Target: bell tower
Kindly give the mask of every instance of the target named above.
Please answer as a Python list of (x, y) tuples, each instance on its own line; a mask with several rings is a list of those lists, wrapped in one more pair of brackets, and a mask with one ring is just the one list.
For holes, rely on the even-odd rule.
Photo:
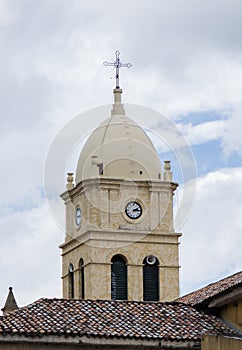
[(168, 301), (173, 300), (179, 296), (179, 257), (178, 248), (180, 234), (174, 232), (173, 223), (173, 195), (178, 185), (172, 181), (172, 174), (169, 160), (165, 161), (163, 170), (158, 154), (151, 141), (142, 128), (126, 115), (121, 99), (122, 91), (119, 86), (119, 68), (127, 65), (122, 65), (116, 52), (116, 60), (113, 64), (105, 63), (105, 65), (113, 65), (116, 69), (116, 87), (114, 91), (114, 103), (110, 116), (94, 130), (86, 142), (80, 154), (75, 176), (75, 184), (73, 174), (68, 174), (66, 190), (61, 196), (66, 206), (66, 235), (65, 242), (61, 245), (62, 251), (63, 298), (70, 298), (159, 301)]

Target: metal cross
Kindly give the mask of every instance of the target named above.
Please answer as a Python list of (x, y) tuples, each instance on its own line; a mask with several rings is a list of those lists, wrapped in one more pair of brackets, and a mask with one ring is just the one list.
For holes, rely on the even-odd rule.
[(130, 63), (121, 63), (120, 58), (119, 59), (120, 52), (118, 51), (115, 52), (116, 57), (116, 61), (111, 63), (106, 61), (103, 63), (105, 67), (106, 66), (112, 66), (116, 68), (116, 76), (115, 74), (116, 82), (116, 88), (119, 88), (119, 69), (122, 67), (128, 67), (128, 68), (132, 67), (132, 64)]

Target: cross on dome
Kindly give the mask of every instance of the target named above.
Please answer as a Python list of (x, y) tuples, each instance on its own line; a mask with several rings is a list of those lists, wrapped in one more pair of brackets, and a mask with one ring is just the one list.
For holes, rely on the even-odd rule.
[(121, 63), (119, 56), (120, 56), (120, 52), (118, 50), (115, 52), (116, 58), (117, 59), (113, 62), (108, 62), (106, 61), (102, 64), (107, 67), (108, 66), (112, 66), (116, 68), (116, 76), (115, 74), (116, 82), (116, 89), (118, 89), (120, 88), (119, 83), (119, 70), (121, 67), (125, 67), (129, 68), (133, 66), (132, 65), (131, 63)]

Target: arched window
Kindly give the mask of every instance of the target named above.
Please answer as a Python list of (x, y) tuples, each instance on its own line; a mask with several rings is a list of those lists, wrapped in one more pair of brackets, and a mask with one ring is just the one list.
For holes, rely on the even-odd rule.
[(111, 263), (112, 261), (111, 270), (111, 298), (114, 300), (127, 300), (127, 266), (126, 261), (123, 257), (119, 255), (116, 255), (112, 258)]
[(69, 280), (69, 298), (74, 298), (74, 268), (72, 263), (70, 263), (69, 266), (68, 270)]
[(159, 266), (158, 268), (159, 263), (158, 259), (154, 256), (153, 255), (149, 255), (144, 259), (143, 264), (144, 264), (143, 269), (143, 297), (144, 301), (159, 301)]
[(82, 258), (81, 258), (79, 262), (79, 295), (80, 299), (84, 299), (85, 295), (84, 282), (84, 262)]

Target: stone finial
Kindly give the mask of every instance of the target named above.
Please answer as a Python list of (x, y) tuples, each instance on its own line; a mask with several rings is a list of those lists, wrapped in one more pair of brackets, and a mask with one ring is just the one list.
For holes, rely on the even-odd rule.
[(116, 88), (113, 90), (114, 94), (114, 102), (112, 112), (111, 110), (111, 115), (125, 115), (125, 111), (123, 107), (121, 96), (122, 92), (122, 89), (118, 88)]
[(68, 190), (72, 190), (70, 189), (74, 188), (74, 184), (73, 182), (74, 180), (73, 173), (67, 173), (67, 180), (66, 189)]
[(8, 313), (10, 313), (18, 309), (19, 308), (18, 306), (12, 290), (12, 287), (9, 287), (9, 291), (4, 307), (0, 310), (2, 310), (4, 315)]
[(171, 168), (170, 161), (164, 161), (164, 178), (163, 176), (164, 181), (166, 181), (171, 182), (172, 180), (172, 173)]

